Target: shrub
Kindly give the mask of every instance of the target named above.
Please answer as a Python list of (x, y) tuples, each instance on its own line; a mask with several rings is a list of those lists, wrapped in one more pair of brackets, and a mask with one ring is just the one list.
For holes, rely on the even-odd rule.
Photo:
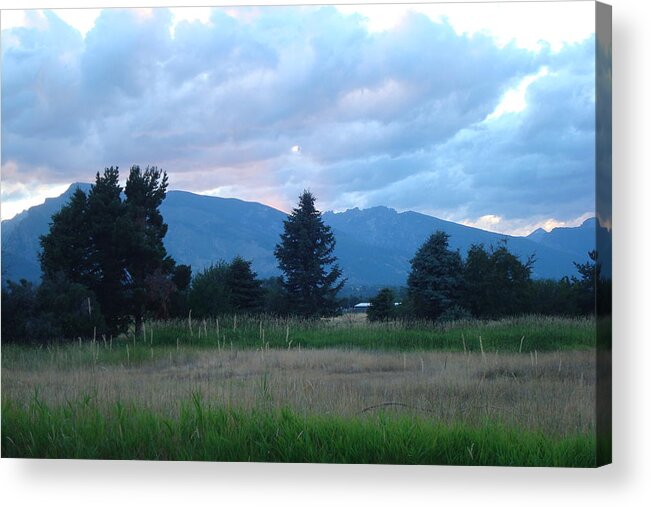
[(375, 297), (370, 300), (370, 306), (367, 313), (367, 317), (369, 321), (386, 321), (394, 319), (396, 316), (396, 311), (393, 292), (388, 288), (383, 288)]

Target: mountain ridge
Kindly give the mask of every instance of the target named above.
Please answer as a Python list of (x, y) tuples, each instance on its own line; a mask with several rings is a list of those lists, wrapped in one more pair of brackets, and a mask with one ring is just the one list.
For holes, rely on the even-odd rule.
[[(397, 211), (384, 205), (365, 209), (353, 208), (342, 212), (324, 211), (323, 221), (332, 228), (337, 241), (335, 253), (349, 285), (404, 285), (410, 268), (410, 260), (423, 242), (436, 230), (442, 230), (450, 235), (450, 247), (465, 256), (469, 245), (480, 243), (489, 248), (505, 240), (510, 250), (522, 259), (535, 255), (534, 278), (559, 278), (576, 274), (574, 262), (585, 262), (588, 251), (595, 248), (596, 220), (587, 219), (580, 227), (532, 233), (528, 236), (514, 236), (482, 230), (413, 211)], [(168, 253), (180, 263), (191, 265), (195, 273), (222, 259), (230, 261), (236, 254), (253, 261), (253, 268), (261, 278), (280, 275), (273, 250), (283, 229), (284, 212), (260, 203), (233, 198), (207, 196), (181, 190), (169, 190), (160, 210), (168, 227), (165, 243)], [(76, 187), (88, 192), (91, 184), (75, 182), (59, 197), (45, 199), (45, 203), (25, 210), (11, 219), (2, 221), (2, 279), (16, 280), (24, 278), (35, 282), (41, 277), (38, 263), (39, 236), (47, 233), (52, 215), (66, 203)]]

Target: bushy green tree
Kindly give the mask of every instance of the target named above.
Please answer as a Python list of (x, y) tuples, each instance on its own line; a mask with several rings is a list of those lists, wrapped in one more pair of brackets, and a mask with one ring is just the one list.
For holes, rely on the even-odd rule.
[(117, 334), (126, 330), (130, 320), (129, 300), (125, 288), (129, 280), (126, 268), (126, 253), (123, 234), (125, 206), (121, 198), (122, 188), (119, 183), (119, 171), (117, 167), (105, 168), (103, 174), (97, 173), (95, 181), (88, 194), (88, 229), (80, 233), (87, 233), (90, 246), (90, 269), (92, 276), (92, 281), (88, 288), (96, 295), (110, 333)]
[(159, 209), (166, 193), (167, 175), (153, 166), (142, 171), (135, 165), (130, 172), (125, 189), (126, 199), (122, 199), (122, 188), (119, 183), (119, 171), (117, 167), (106, 168), (102, 174), (98, 172), (87, 196), (78, 189), (66, 205), (53, 216), (49, 233), (41, 237), (42, 252), (40, 258), (44, 283), (56, 281), (60, 284), (62, 276), (68, 284), (78, 284), (89, 290), (96, 298), (104, 318), (107, 333), (116, 334), (127, 330), (129, 323), (134, 322), (138, 333), (146, 311), (155, 316), (168, 316), (171, 297), (178, 289), (174, 284), (175, 262), (166, 253), (163, 242), (167, 229)]
[(229, 263), (222, 261), (200, 272), (193, 280), (189, 295), (189, 305), (196, 317), (212, 316), (231, 313), (256, 313), (262, 311), (264, 307), (264, 294), (261, 282), (251, 268), (251, 262), (237, 256)]
[(379, 321), (388, 321), (394, 319), (396, 316), (395, 297), (393, 291), (388, 288), (382, 288), (375, 297), (371, 298), (369, 302), (370, 306), (367, 311), (367, 319), (372, 322)]
[(473, 316), (480, 317), (488, 314), (491, 308), (491, 299), (495, 297), (491, 272), (493, 267), (493, 263), (490, 255), (486, 250), (483, 245), (471, 245), (468, 251), (463, 271), (464, 283), (464, 305)]
[(172, 280), (175, 263), (167, 254), (163, 241), (167, 228), (159, 209), (165, 197), (168, 184), (167, 174), (155, 167), (148, 167), (143, 171), (137, 166), (132, 166), (125, 187), (124, 213), (118, 221), (124, 255), (127, 278), (125, 287), (135, 324), (135, 332), (139, 335), (147, 306), (154, 307), (159, 317), (169, 316), (169, 300), (176, 287)]
[(45, 279), (52, 279), (63, 274), (71, 283), (79, 283), (88, 287), (95, 286), (99, 280), (99, 272), (92, 263), (92, 246), (91, 239), (88, 233), (91, 227), (87, 196), (81, 189), (77, 188), (66, 205), (52, 217), (49, 233), (40, 237), (41, 249), (39, 255), (42, 272)]
[(264, 303), (264, 296), (260, 281), (251, 267), (251, 261), (246, 261), (240, 256), (236, 256), (229, 265), (228, 269), (227, 288), (231, 306), (234, 311), (240, 313), (256, 313), (262, 310)]
[(461, 304), (463, 280), (462, 273), (462, 260), (458, 251), (451, 251), (448, 247), (449, 235), (441, 231), (437, 231), (419, 248), (411, 262), (411, 269), (407, 282), (410, 308), (414, 316), (418, 318), (436, 320), (450, 308)]
[(1, 335), (3, 343), (23, 341), (27, 339), (28, 333), (28, 324), (35, 314), (36, 302), (36, 288), (32, 283), (22, 278), (18, 283), (7, 281), (3, 284), (1, 294)]
[(484, 318), (496, 318), (524, 313), (528, 309), (531, 292), (531, 273), (534, 261), (533, 257), (523, 262), (508, 250), (507, 242), (503, 241), (496, 247), (492, 247), (487, 251), (483, 245), (472, 245), (468, 252), (467, 258), (464, 264), (464, 305), (475, 317)]
[(34, 320), (34, 328), (30, 333), (41, 342), (56, 340), (74, 340), (78, 338), (88, 339), (94, 336), (99, 339), (106, 329), (104, 318), (94, 293), (82, 284), (72, 282), (60, 273), (58, 275), (44, 279), (37, 292), (37, 302)]
[(203, 317), (214, 316), (231, 312), (231, 309), (228, 292), (228, 263), (221, 261), (201, 271), (194, 277), (189, 294), (189, 305), (192, 313), (198, 317)]
[(572, 316), (579, 314), (576, 302), (575, 292), (572, 283), (568, 277), (564, 277), (560, 280), (554, 280), (550, 279), (540, 280), (532, 280), (529, 301), (528, 313), (547, 315)]
[(338, 310), (339, 304), (336, 296), (343, 286), (345, 280), (340, 280), (342, 273), (338, 265), (334, 252), (336, 241), (330, 227), (324, 224), (320, 213), (315, 206), (315, 197), (307, 189), (300, 195), (298, 205), (284, 222), (284, 230), (274, 252), (283, 275), (283, 284), (288, 300), (288, 307), (292, 313), (308, 317), (314, 317), (333, 314)]
[(2, 339), (6, 342), (21, 342), (44, 343), (60, 340), (68, 340), (80, 338), (87, 339), (95, 335), (99, 338), (105, 328), (103, 317), (93, 293), (83, 285), (69, 281), (61, 272), (46, 278), (38, 288), (23, 279), (18, 283), (8, 282), (2, 290)]
[(70, 284), (80, 284), (88, 289), (96, 296), (103, 313), (109, 332), (116, 333), (125, 329), (129, 318), (125, 315), (126, 299), (123, 288), (126, 281), (124, 252), (119, 228), (125, 209), (120, 197), (121, 191), (118, 167), (105, 168), (103, 174), (97, 173), (95, 181), (87, 196), (79, 188), (75, 191), (67, 204), (58, 212), (53, 215), (49, 232), (40, 238), (41, 247), (40, 260), (44, 282), (58, 280), (63, 276)]

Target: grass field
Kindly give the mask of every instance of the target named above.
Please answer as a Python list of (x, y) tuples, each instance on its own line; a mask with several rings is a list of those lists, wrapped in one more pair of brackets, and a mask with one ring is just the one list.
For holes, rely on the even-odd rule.
[(475, 464), (561, 466), (594, 466), (595, 457), (595, 370), (594, 321), (532, 318), (487, 323), (471, 322), (442, 326), (368, 325), (356, 318), (314, 323), (296, 321), (262, 320), (148, 323), (142, 336), (87, 340), (72, 344), (43, 347), (2, 346), (2, 455), (30, 457), (323, 462), (362, 463)]
[(196, 396), (193, 404), (181, 407), (178, 418), (168, 418), (150, 410), (117, 404), (107, 413), (91, 403), (83, 402), (53, 409), (35, 399), (24, 409), (4, 401), (2, 408), (3, 457), (26, 456), (44, 458), (244, 461), (288, 462), (534, 466), (594, 467), (594, 438), (586, 435), (555, 439), (538, 432), (518, 431), (493, 424), (472, 428), (456, 424), (448, 425), (407, 417), (344, 418), (335, 416), (300, 416), (289, 410), (244, 412), (240, 410), (206, 407)]

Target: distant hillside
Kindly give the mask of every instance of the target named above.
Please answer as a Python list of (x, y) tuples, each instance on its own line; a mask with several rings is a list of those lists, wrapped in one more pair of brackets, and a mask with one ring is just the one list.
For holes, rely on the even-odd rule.
[(182, 191), (170, 191), (160, 209), (169, 228), (164, 242), (168, 253), (180, 263), (190, 264), (195, 272), (221, 259), (229, 261), (238, 254), (249, 260), (253, 260), (253, 267), (261, 278), (279, 274), (273, 250), (283, 229), (283, 221), (286, 217), (285, 213), (261, 204), (232, 199), (204, 196)]
[(530, 234), (527, 238), (538, 243), (557, 250), (566, 252), (575, 256), (577, 255), (587, 256), (587, 252), (595, 248), (595, 238), (597, 223), (596, 218), (588, 218), (580, 227), (558, 227), (548, 232), (540, 228)]
[[(526, 238), (538, 243), (559, 251), (567, 252), (581, 263), (587, 262), (588, 258), (588, 253), (595, 248), (597, 235), (599, 236), (601, 245), (605, 252), (609, 252), (612, 247), (611, 233), (604, 228), (599, 227), (597, 219), (593, 217), (586, 220), (578, 227), (557, 227), (548, 232), (542, 229), (537, 229)], [(601, 259), (604, 266), (611, 266), (611, 257)], [(611, 270), (605, 269), (603, 273), (606, 276), (611, 276)]]
[(572, 262), (581, 257), (524, 238), (495, 233), (463, 225), (414, 212), (405, 212), (399, 213), (392, 209), (384, 207), (376, 207), (364, 210), (354, 209), (341, 213), (326, 212), (323, 220), (342, 234), (337, 235), (338, 240), (345, 237), (360, 238), (367, 246), (367, 250), (350, 249), (344, 239), (338, 250), (343, 268), (347, 272), (359, 272), (370, 259), (370, 252), (381, 252), (380, 259), (387, 259), (383, 252), (390, 252), (390, 262), (386, 263), (388, 270), (387, 275), (395, 284), (404, 283), (410, 268), (409, 262), (415, 252), (431, 233), (440, 230), (450, 234), (450, 248), (459, 250), (464, 257), (471, 244), (483, 244), (487, 247), (496, 246), (499, 241), (506, 239), (509, 250), (524, 260), (535, 254), (533, 276), (537, 278), (551, 278), (558, 279), (563, 276), (576, 273)]
[(2, 221), (0, 225), (1, 245), (1, 272), (3, 280), (8, 279), (16, 281), (22, 278), (35, 282), (40, 280), (41, 272), (38, 260), (38, 253), (40, 249), (39, 237), (49, 231), (52, 215), (58, 211), (69, 199), (78, 187), (87, 192), (92, 185), (85, 183), (74, 183), (60, 196), (52, 198), (47, 198), (43, 204), (32, 207), (20, 213), (11, 219)]
[[(398, 212), (385, 206), (362, 210), (354, 209), (338, 213), (324, 212), (324, 221), (333, 228), (337, 241), (336, 254), (350, 286), (405, 285), (410, 261), (420, 245), (437, 229), (450, 234), (450, 245), (464, 255), (471, 244), (495, 245), (502, 239), (507, 239), (509, 249), (523, 259), (535, 253), (534, 277), (539, 278), (556, 278), (576, 274), (573, 261), (585, 262), (588, 251), (594, 248), (595, 222), (588, 220), (579, 228), (555, 229), (551, 232), (537, 231), (526, 238), (498, 234), (413, 212)], [(182, 191), (170, 191), (160, 209), (169, 227), (165, 242), (168, 252), (180, 263), (191, 264), (194, 273), (221, 259), (230, 261), (237, 253), (253, 262), (253, 267), (261, 278), (279, 274), (273, 250), (283, 229), (284, 213), (263, 204), (232, 199), (204, 196)], [(2, 222), (2, 279), (16, 280), (23, 278), (37, 282), (41, 276), (38, 261), (39, 236), (47, 233), (52, 215), (67, 201), (76, 187), (88, 191), (90, 184), (74, 184), (64, 194)]]

